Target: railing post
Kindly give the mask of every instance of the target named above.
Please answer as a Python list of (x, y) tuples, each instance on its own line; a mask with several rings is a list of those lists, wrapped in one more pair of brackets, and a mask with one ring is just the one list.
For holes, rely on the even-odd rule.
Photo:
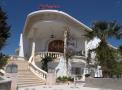
[(46, 53), (42, 52), (42, 58), (44, 58), (45, 54)]
[(53, 58), (57, 58), (63, 55), (61, 54), (63, 53), (55, 52), (39, 52), (41, 53), (36, 53), (35, 57), (36, 56), (38, 56), (39, 54), (40, 58), (45, 58), (45, 56), (51, 56)]

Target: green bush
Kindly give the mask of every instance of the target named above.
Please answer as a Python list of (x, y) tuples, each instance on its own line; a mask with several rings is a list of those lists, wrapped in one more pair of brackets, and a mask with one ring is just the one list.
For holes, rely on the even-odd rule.
[(5, 54), (0, 53), (0, 69), (1, 69), (7, 64), (8, 56), (4, 55)]
[(74, 78), (65, 76), (61, 77), (58, 77), (56, 81), (59, 82), (61, 82), (72, 81), (70, 82), (74, 81)]
[(41, 68), (45, 71), (48, 72), (48, 63), (52, 61), (54, 59), (50, 56), (44, 56), (46, 57), (41, 60), (42, 66)]
[(91, 75), (89, 74), (85, 74), (85, 77), (89, 77)]
[(68, 77), (69, 82), (70, 81), (74, 81), (74, 78), (70, 77)]

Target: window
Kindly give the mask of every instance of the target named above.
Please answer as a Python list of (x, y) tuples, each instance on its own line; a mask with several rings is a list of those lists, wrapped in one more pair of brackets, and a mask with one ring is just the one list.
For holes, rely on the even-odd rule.
[(6, 71), (8, 73), (17, 73), (18, 69), (18, 66), (15, 64), (9, 64), (8, 66), (7, 64)]
[(71, 69), (72, 73), (72, 74), (76, 75), (80, 75), (81, 73), (81, 68), (77, 67), (72, 67), (72, 71)]

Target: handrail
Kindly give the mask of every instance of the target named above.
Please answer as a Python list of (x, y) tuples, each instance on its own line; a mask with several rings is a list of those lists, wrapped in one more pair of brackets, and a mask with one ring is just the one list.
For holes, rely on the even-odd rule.
[(29, 67), (30, 69), (35, 75), (44, 80), (46, 80), (47, 76), (47, 72), (46, 72), (38, 67), (36, 65), (34, 61), (34, 56), (31, 56), (28, 62), (29, 63)]
[(33, 61), (33, 57), (35, 56), (31, 56), (29, 59), (28, 63), (32, 63)]

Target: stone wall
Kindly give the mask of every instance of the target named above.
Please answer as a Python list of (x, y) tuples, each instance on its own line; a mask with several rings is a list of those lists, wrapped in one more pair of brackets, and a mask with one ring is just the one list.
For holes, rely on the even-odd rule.
[(111, 78), (87, 78), (86, 80), (86, 84), (83, 86), (86, 87), (98, 88), (105, 89), (111, 89), (118, 90), (122, 90), (122, 79), (113, 78), (115, 79)]
[[(0, 90), (11, 90), (11, 80), (10, 80), (3, 78), (3, 80), (0, 80)], [(1, 78), (1, 77), (0, 76), (0, 78)]]

